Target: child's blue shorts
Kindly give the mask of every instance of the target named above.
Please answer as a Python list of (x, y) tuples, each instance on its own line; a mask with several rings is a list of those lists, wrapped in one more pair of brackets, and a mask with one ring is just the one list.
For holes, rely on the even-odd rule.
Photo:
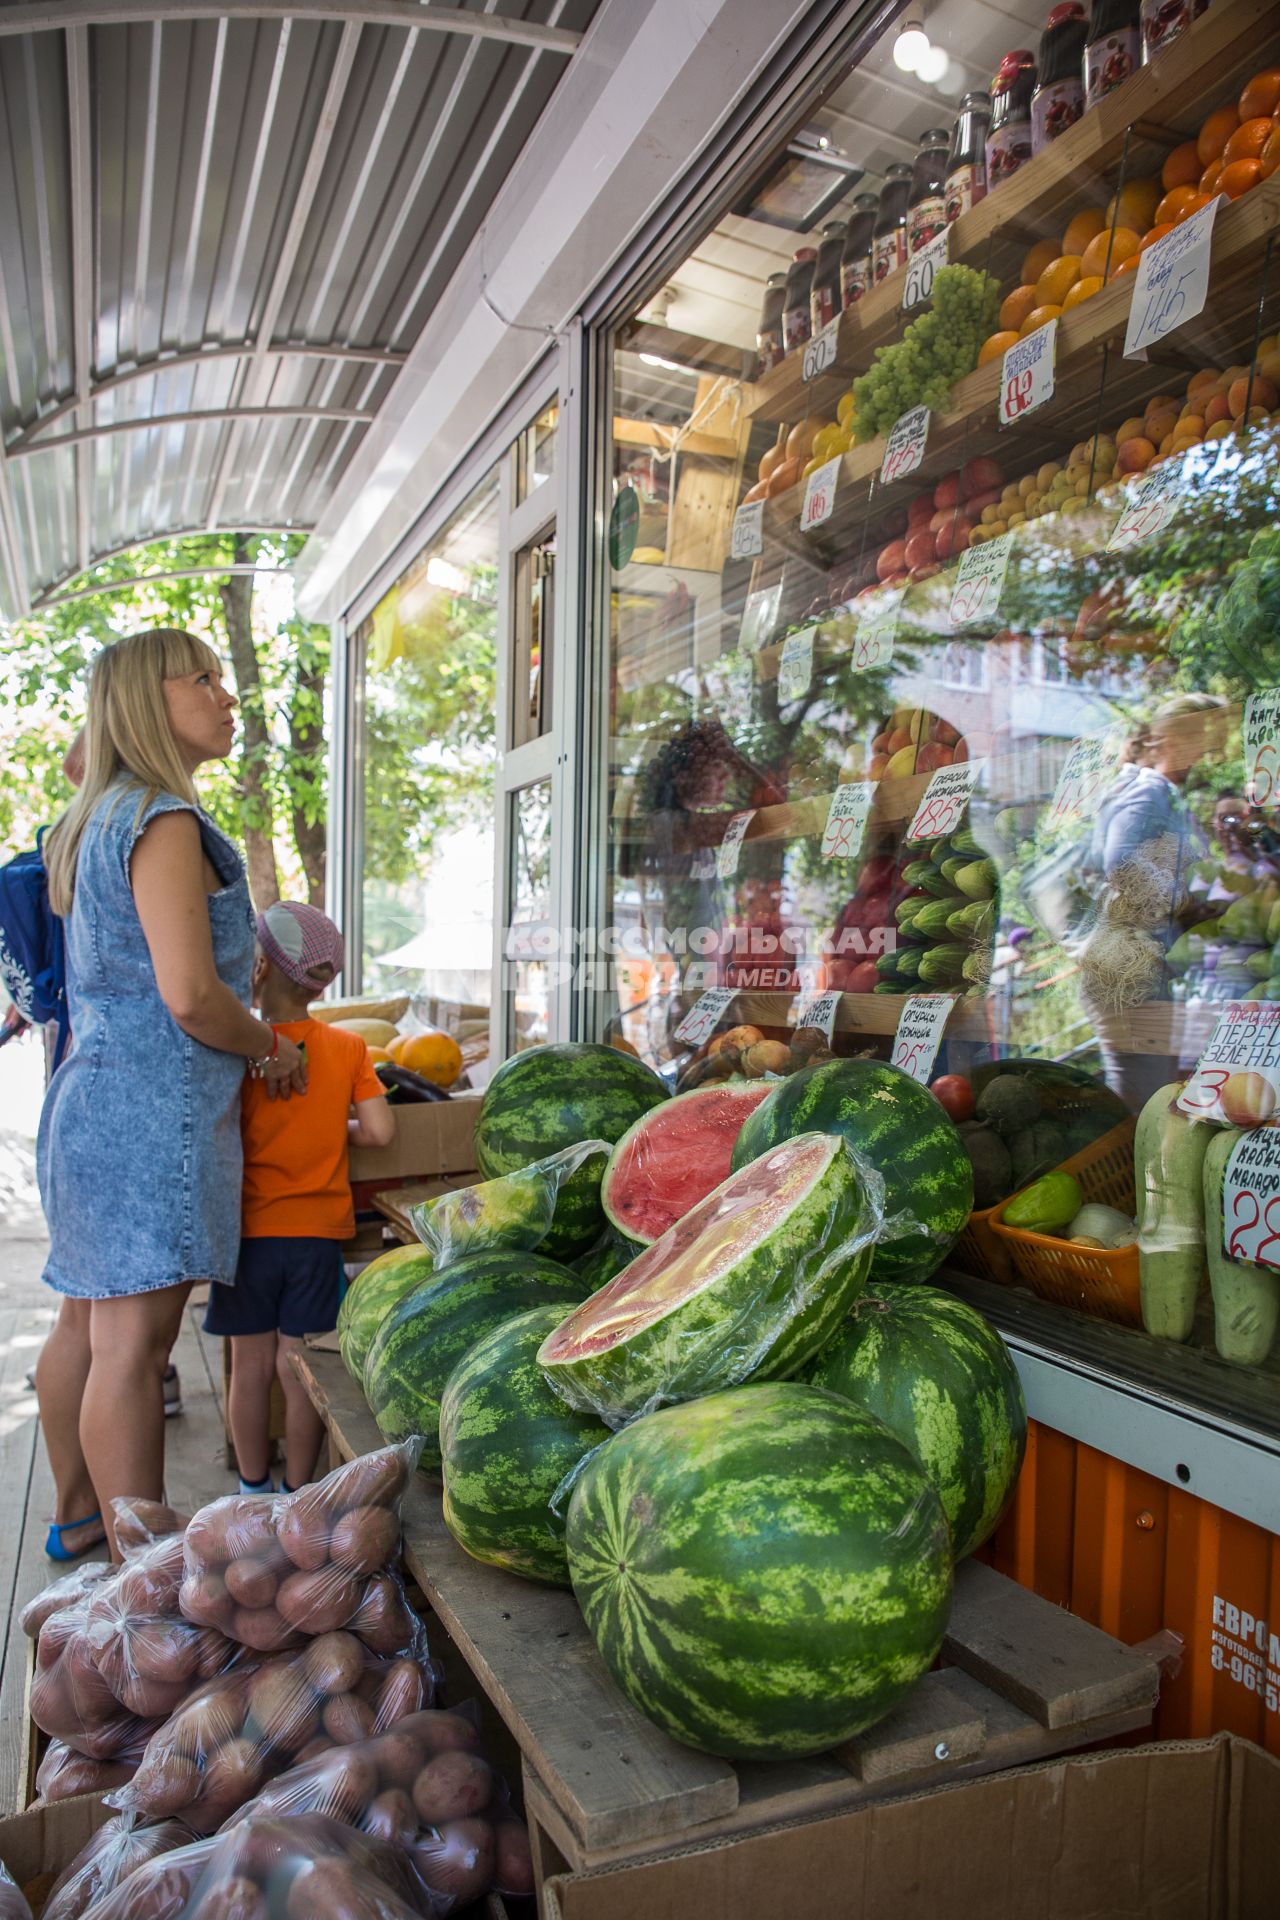
[(336, 1325), (344, 1272), (340, 1241), (307, 1237), (263, 1237), (242, 1239), (234, 1285), (211, 1285), (204, 1330), (212, 1335), (239, 1336), (276, 1332), (292, 1337), (331, 1331)]

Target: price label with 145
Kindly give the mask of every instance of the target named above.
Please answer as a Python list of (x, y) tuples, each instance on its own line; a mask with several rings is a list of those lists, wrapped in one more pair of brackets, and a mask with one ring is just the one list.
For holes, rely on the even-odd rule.
[(1146, 358), (1145, 349), (1201, 313), (1207, 300), (1213, 227), (1221, 195), (1139, 254), (1124, 346), (1124, 357)]

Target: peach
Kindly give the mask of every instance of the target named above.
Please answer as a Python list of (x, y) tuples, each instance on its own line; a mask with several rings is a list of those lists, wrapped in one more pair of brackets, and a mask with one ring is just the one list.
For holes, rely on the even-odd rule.
[(1150, 440), (1143, 436), (1134, 436), (1122, 442), (1118, 447), (1117, 464), (1121, 474), (1144, 472), (1156, 458), (1157, 450)]
[(1169, 408), (1162, 407), (1148, 411), (1144, 423), (1144, 436), (1154, 442), (1158, 442), (1173, 432), (1179, 417), (1177, 406)]
[(1260, 353), (1258, 363), (1258, 370), (1266, 379), (1280, 388), (1280, 350), (1273, 349), (1264, 353)]
[[(1144, 422), (1141, 417), (1131, 416), (1122, 423), (1115, 436), (1116, 446), (1131, 438), (1144, 437)], [(1089, 459), (1087, 449), (1073, 450), (1072, 460), (1075, 460), (1077, 451), (1081, 453), (1085, 462)]]
[(1192, 375), (1188, 383), (1187, 391), (1188, 399), (1198, 396), (1214, 388), (1219, 377), (1217, 370), (1213, 369), (1203, 369)]
[(1206, 404), (1204, 411), (1204, 418), (1208, 429), (1218, 424), (1230, 420), (1232, 413), (1226, 394), (1215, 391)]
[(1229, 418), (1225, 419), (1219, 418), (1207, 426), (1204, 437), (1206, 441), (1223, 439), (1231, 436), (1235, 430), (1235, 425)]

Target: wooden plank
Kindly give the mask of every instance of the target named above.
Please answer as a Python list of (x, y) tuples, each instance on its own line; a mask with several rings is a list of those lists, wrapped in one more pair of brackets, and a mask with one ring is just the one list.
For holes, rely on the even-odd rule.
[(833, 1756), (842, 1762), (859, 1781), (874, 1782), (933, 1772), (945, 1776), (955, 1763), (981, 1753), (986, 1741), (986, 1716), (973, 1701), (962, 1696), (944, 1669), (926, 1673), (898, 1707), (866, 1733), (833, 1750)]
[(1028, 1713), (1045, 1729), (1058, 1729), (1128, 1709), (1153, 1708), (1159, 1687), (1159, 1669), (1153, 1661), (1034, 1593), (970, 1559), (958, 1569), (951, 1617), (943, 1646), (943, 1658)]
[[(731, 1809), (738, 1800), (738, 1778), (728, 1763), (677, 1745), (629, 1705), (606, 1672), (571, 1593), (521, 1581), (470, 1560), (444, 1527), (438, 1483), (418, 1474), (405, 1500), (404, 1560), (489, 1697), (572, 1824), (582, 1845), (596, 1847), (682, 1832)], [(336, 1356), (304, 1349), (295, 1362), (344, 1457), (369, 1451), (383, 1442), (363, 1397)]]
[(387, 1219), (402, 1242), (411, 1245), (418, 1240), (410, 1216), (412, 1209), (440, 1196), (477, 1183), (474, 1178), (452, 1178), (443, 1176), (373, 1193), (371, 1205)]

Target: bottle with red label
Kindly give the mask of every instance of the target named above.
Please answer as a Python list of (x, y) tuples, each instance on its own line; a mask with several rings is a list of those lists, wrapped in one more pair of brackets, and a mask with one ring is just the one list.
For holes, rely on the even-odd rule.
[(948, 226), (986, 196), (986, 140), (991, 118), (991, 98), (985, 91), (973, 91), (962, 96), (959, 114), (954, 125), (948, 154), (945, 184), (945, 218)]
[(872, 248), (879, 198), (871, 192), (857, 195), (847, 225), (841, 265), (841, 286), (843, 307), (847, 309), (858, 302), (873, 284)]
[(823, 226), (815, 266), (810, 298), (811, 316), (811, 333), (817, 334), (842, 311), (841, 267), (847, 227), (843, 221), (835, 221)]
[(811, 336), (811, 320), (810, 299), (817, 256), (816, 248), (807, 247), (796, 250), (786, 277), (783, 308), (784, 349), (787, 354), (803, 347)]
[(780, 364), (785, 356), (785, 344), (783, 327), (783, 312), (786, 284), (786, 274), (779, 271), (768, 276), (757, 334), (757, 351), (756, 378), (761, 378), (772, 368)]
[(908, 256), (918, 252), (945, 227), (945, 184), (950, 140), (945, 129), (927, 130), (921, 137), (913, 169), (907, 216), (907, 236)]
[(1208, 9), (1209, 0), (1141, 0), (1140, 14), (1143, 64), (1147, 64)]
[(1032, 153), (1038, 153), (1077, 122), (1084, 112), (1084, 55), (1089, 29), (1082, 0), (1064, 0), (1050, 12), (1038, 49), (1038, 78), (1031, 102)]
[(1035, 60), (1030, 50), (1020, 49), (1005, 53), (992, 85), (992, 113), (986, 144), (987, 189), (991, 193), (1031, 158), (1031, 102), (1037, 79)]
[(913, 168), (905, 163), (891, 163), (886, 170), (885, 183), (880, 192), (873, 235), (873, 282), (879, 285), (907, 261), (907, 212), (912, 188)]
[(1093, 0), (1088, 36), (1084, 52), (1085, 110), (1095, 106), (1133, 73), (1141, 62), (1142, 41), (1140, 0)]

